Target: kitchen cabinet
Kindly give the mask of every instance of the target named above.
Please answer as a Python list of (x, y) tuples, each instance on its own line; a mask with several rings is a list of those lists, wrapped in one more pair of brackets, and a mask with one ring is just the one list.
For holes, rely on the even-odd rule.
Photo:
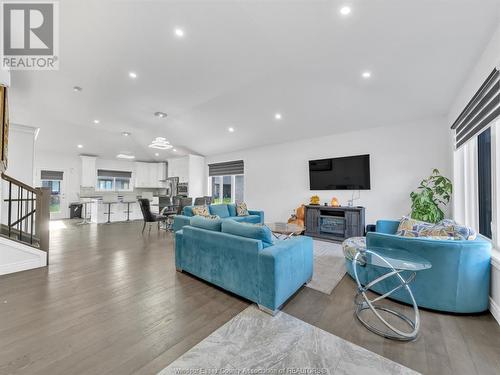
[(166, 163), (157, 163), (139, 162), (135, 162), (135, 187), (140, 188), (159, 188), (164, 187), (164, 183), (166, 172)]

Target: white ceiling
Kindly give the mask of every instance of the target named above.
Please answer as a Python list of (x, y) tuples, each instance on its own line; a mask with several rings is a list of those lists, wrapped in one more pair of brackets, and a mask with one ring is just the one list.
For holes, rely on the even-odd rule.
[[(38, 148), (77, 154), (82, 152), (113, 158), (119, 153), (133, 153), (140, 159), (154, 159), (154, 151), (146, 147), (154, 137), (163, 136), (176, 146), (180, 154), (191, 152), (209, 155), (268, 144), (356, 129), (401, 124), (424, 118), (446, 114), (454, 97), (500, 20), (500, 0), (466, 0), (252, 1), (161, 1), (61, 0), (60, 5), (60, 71), (12, 72), (11, 114), (12, 122), (40, 127)], [(339, 8), (347, 3), (353, 8), (350, 17), (339, 16)], [(176, 27), (184, 28), (185, 36), (180, 39), (173, 34)], [(363, 80), (360, 73), (370, 69), (373, 73), (371, 80)], [(166, 120), (153, 117), (155, 110), (168, 113)], [(174, 152), (160, 151), (160, 158), (171, 157)], [(79, 94), (71, 91), (75, 84), (84, 88)], [(137, 72), (138, 78), (132, 81), (128, 76), (129, 71)], [(276, 112), (284, 114), (281, 121), (273, 120)], [(122, 131), (132, 132), (130, 137), (121, 136)], [(237, 131), (229, 133), (227, 127), (234, 127)], [(94, 119), (102, 121), (99, 125), (92, 124)]]

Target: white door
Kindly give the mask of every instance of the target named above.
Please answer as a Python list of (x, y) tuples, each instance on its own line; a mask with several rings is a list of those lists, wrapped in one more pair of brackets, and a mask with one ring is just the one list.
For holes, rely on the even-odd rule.
[(65, 193), (65, 178), (67, 175), (64, 171), (60, 171), (62, 176), (61, 176), (56, 179), (52, 178), (48, 179), (41, 179), (41, 186), (45, 187), (50, 189), (49, 211), (51, 220), (58, 220), (70, 217), (69, 216), (69, 209), (68, 204)]

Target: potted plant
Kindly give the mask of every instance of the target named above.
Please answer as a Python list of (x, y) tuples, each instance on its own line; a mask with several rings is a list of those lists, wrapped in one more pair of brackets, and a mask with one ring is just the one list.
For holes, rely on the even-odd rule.
[(413, 191), (410, 196), (412, 202), (411, 209), (411, 218), (432, 223), (436, 223), (445, 218), (444, 216), (443, 208), (449, 203), (452, 193), (452, 182), (447, 178), (441, 175), (438, 169), (434, 169), (429, 177), (422, 181), (416, 191)]

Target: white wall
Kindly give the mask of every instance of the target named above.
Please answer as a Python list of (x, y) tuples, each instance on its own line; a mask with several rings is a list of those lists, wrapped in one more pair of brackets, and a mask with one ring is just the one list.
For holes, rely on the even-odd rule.
[[(464, 81), (464, 85), (458, 93), (450, 109), (448, 116), (448, 123), (451, 125), (459, 115), (487, 77), (491, 72), (495, 66), (500, 66), (500, 24), (497, 29), (493, 34), (489, 43), (482, 54), (478, 58), (476, 63), (468, 77)], [(491, 281), (490, 304), (490, 310), (500, 324), (500, 252), (494, 249), (493, 254)], [(456, 152), (454, 164), (456, 165), (460, 163), (460, 153)], [(458, 184), (461, 179), (461, 174), (457, 173), (453, 180)], [(455, 216), (459, 219), (462, 214), (458, 209)], [(452, 140), (454, 132), (450, 130), (449, 136)], [(459, 170), (461, 166), (457, 166), (454, 171)]]
[(500, 24), (496, 30), (492, 35), (491, 39), (484, 51), (478, 58), (474, 67), (472, 67), (471, 72), (468, 77), (465, 77), (463, 87), (458, 92), (448, 114), (448, 118), (450, 126), (456, 119), (491, 72), (495, 66), (500, 67)]
[(342, 205), (346, 205), (352, 194), (352, 191), (309, 191), (308, 160), (364, 154), (370, 154), (371, 170), (371, 191), (361, 191), (360, 199), (355, 201), (355, 205), (365, 206), (367, 223), (373, 223), (378, 219), (397, 218), (409, 213), (410, 209), (409, 193), (417, 187), (420, 181), (431, 173), (433, 168), (438, 168), (446, 177), (451, 174), (448, 131), (444, 117), (395, 127), (384, 127), (303, 140), (295, 142), (266, 146), (218, 156), (206, 157), (207, 164), (242, 159), (245, 165), (245, 200), (251, 209), (261, 209), (265, 211), (266, 221), (286, 221), (294, 209), (302, 203), (307, 203), (313, 194), (320, 195), (322, 204), (330, 201), (333, 196), (338, 197)]
[(0, 69), (0, 85), (6, 86), (9, 87), (10, 85), (10, 71), (4, 70), (5, 69)]
[(205, 165), (205, 158), (201, 156), (195, 155), (188, 155), (189, 164), (188, 177), (189, 185), (188, 189), (190, 198), (200, 197), (205, 195), (207, 181)]
[(8, 165), (7, 166), (6, 174), (23, 182), (31, 186), (32, 186), (34, 181), (33, 179), (35, 148), (35, 139), (38, 129), (33, 127), (15, 124), (11, 124), (9, 131)]

